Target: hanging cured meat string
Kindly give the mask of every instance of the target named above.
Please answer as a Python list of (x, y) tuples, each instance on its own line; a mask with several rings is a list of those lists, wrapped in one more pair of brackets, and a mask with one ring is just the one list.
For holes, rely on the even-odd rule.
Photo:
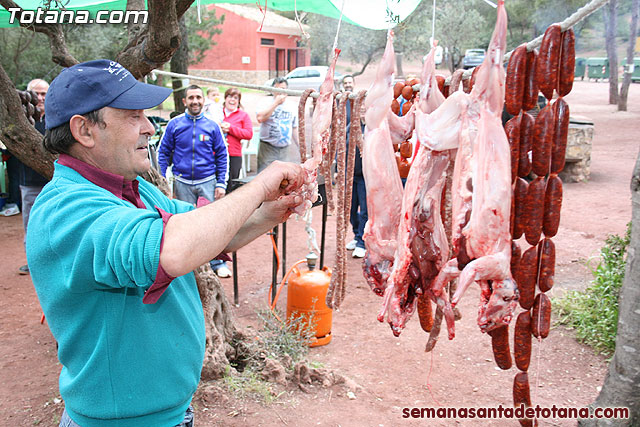
[(331, 127), (333, 102), (334, 70), (340, 50), (335, 48), (331, 65), (321, 86), (312, 117), (312, 144), (311, 146), (312, 156), (306, 160), (303, 164), (306, 174), (304, 185), (296, 192), (302, 197), (303, 201), (294, 211), (301, 215), (312, 206), (313, 202), (317, 201), (318, 191), (317, 176), (318, 170), (329, 147), (331, 136)]
[[(528, 371), (531, 355), (531, 341), (533, 336), (540, 340), (548, 336), (550, 326), (551, 302), (545, 293), (552, 288), (555, 269), (555, 246), (551, 238), (558, 232), (562, 199), (562, 181), (557, 175), (564, 167), (569, 121), (569, 108), (563, 97), (570, 92), (573, 84), (575, 59), (575, 37), (571, 28), (563, 32), (559, 24), (554, 24), (547, 29), (542, 39), (539, 51), (526, 52), (525, 44), (515, 50), (511, 56), (507, 71), (507, 92), (505, 103), (508, 112), (520, 118), (520, 135), (509, 139), (513, 151), (518, 152), (513, 158), (514, 166), (513, 205), (511, 219), (512, 239), (518, 239), (524, 234), (526, 242), (530, 245), (511, 267), (520, 292), (519, 306), (524, 310), (517, 317), (514, 333), (514, 357), (519, 370), (514, 379), (513, 390), (514, 404), (532, 406)], [(537, 115), (535, 121), (527, 111), (537, 107), (538, 88), (547, 100), (547, 104)], [(506, 131), (508, 135), (517, 133), (518, 121), (513, 118), (506, 124)], [(521, 418), (520, 423), (524, 426), (533, 426), (534, 420)], [(528, 184), (523, 178), (530, 178), (532, 173), (534, 180)], [(520, 247), (514, 240), (512, 245), (520, 252)], [(552, 102), (555, 93), (559, 97)]]

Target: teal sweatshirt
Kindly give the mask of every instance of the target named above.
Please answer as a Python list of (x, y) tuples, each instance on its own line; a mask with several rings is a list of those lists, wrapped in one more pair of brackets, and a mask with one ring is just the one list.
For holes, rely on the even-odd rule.
[(205, 347), (205, 332), (203, 312), (193, 272), (175, 279), (155, 304), (143, 304), (144, 291), (154, 282), (158, 266), (163, 227), (161, 216), (155, 207), (176, 214), (194, 209), (189, 204), (168, 198), (145, 180), (138, 178), (140, 196), (147, 209), (140, 209), (89, 181), (73, 169), (56, 162), (53, 179), (45, 186), (32, 208), (27, 236), (27, 257), (34, 286), (51, 331), (59, 345), (58, 356), (62, 366), (59, 382), (60, 392), (70, 417), (83, 427), (100, 426), (173, 426), (181, 423), (199, 382)]

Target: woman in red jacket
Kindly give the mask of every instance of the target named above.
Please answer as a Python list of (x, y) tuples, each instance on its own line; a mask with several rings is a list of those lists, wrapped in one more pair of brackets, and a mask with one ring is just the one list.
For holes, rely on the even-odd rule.
[(221, 129), (225, 135), (227, 140), (229, 157), (229, 175), (227, 193), (231, 192), (232, 186), (232, 180), (238, 178), (242, 164), (242, 140), (250, 140), (253, 135), (253, 127), (252, 122), (248, 114), (242, 109), (241, 100), (241, 92), (236, 88), (228, 88), (225, 93), (224, 98), (223, 113), (224, 119), (221, 124)]

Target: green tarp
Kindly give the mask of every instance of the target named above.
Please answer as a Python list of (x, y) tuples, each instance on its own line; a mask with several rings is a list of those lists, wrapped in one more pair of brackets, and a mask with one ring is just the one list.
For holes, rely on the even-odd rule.
[[(266, 0), (267, 9), (283, 11), (292, 11), (296, 9), (302, 12), (311, 12), (338, 19), (343, 11), (343, 21), (364, 27), (374, 29), (384, 29), (392, 27), (406, 18), (417, 6), (421, 0), (300, 0)], [(67, 10), (75, 12), (77, 17), (78, 11), (88, 11), (87, 16), (94, 20), (96, 12), (111, 10), (126, 10), (126, 0), (70, 0), (61, 2)], [(17, 0), (16, 3), (26, 11), (36, 11), (44, 5), (43, 0)], [(10, 23), (11, 15), (6, 9), (0, 7), (0, 27), (10, 27), (19, 25), (17, 21)], [(209, 0), (202, 0), (199, 4), (227, 3), (256, 5), (256, 0), (227, 0), (223, 1)], [(47, 14), (42, 11), (39, 16), (43, 19), (55, 19), (53, 14)], [(265, 8), (265, 0), (259, 0), (261, 8)], [(52, 10), (58, 10), (54, 3), (52, 1)]]

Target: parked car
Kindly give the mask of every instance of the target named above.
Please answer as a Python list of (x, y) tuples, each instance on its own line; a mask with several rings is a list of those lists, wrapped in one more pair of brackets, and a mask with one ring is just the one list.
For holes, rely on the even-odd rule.
[[(304, 90), (308, 88), (319, 90), (329, 68), (328, 66), (306, 66), (296, 68), (284, 76), (288, 83), (288, 88), (294, 90)], [(339, 88), (343, 75), (336, 71), (334, 74), (334, 81), (336, 88)], [(265, 84), (265, 86), (271, 86), (274, 79), (269, 79)]]
[(464, 69), (472, 68), (480, 65), (484, 60), (486, 53), (484, 49), (467, 49), (463, 58), (462, 65)]

